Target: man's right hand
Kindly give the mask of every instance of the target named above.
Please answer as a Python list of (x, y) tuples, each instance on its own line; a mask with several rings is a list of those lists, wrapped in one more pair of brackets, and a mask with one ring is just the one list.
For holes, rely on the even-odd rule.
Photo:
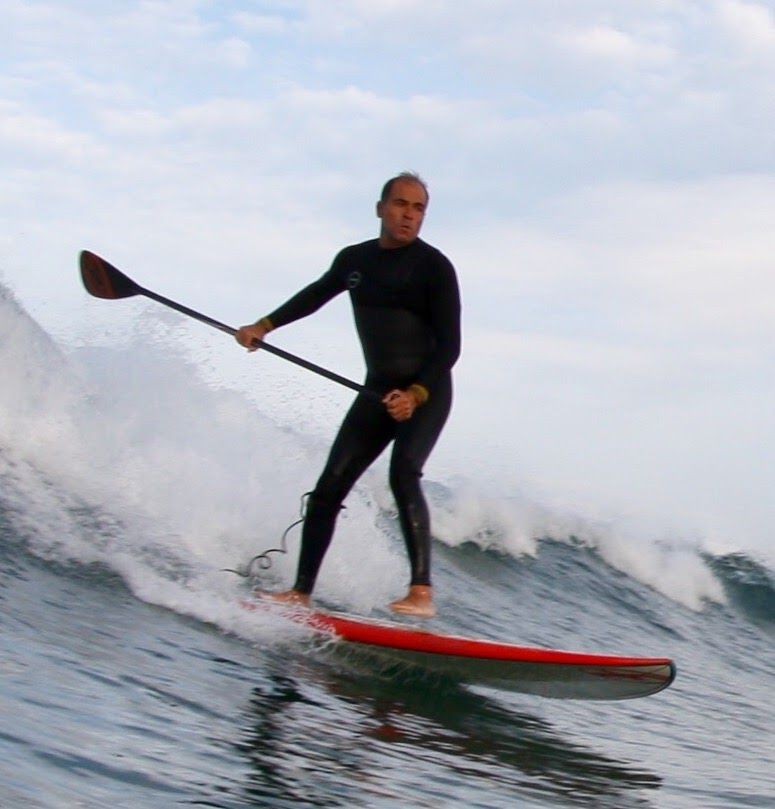
[(248, 349), (248, 351), (254, 351), (258, 349), (265, 336), (270, 330), (260, 320), (256, 323), (240, 327), (236, 333), (235, 338), (239, 344)]

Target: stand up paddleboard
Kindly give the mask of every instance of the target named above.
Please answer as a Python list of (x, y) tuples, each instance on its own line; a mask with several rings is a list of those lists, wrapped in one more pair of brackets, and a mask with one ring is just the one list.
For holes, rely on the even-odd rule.
[(283, 607), (268, 601), (259, 599), (242, 602), (246, 609), (276, 612), (292, 621), (388, 661), (403, 664), (464, 683), (552, 698), (600, 700), (617, 700), (648, 696), (667, 688), (675, 678), (676, 669), (672, 660), (665, 658), (648, 658), (594, 654), (526, 647), (505, 643), (440, 634), (391, 622), (368, 620), (340, 613)]

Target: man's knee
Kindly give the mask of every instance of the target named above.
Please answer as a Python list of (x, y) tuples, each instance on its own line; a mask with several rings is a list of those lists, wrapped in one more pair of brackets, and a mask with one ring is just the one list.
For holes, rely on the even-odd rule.
[(316, 486), (310, 495), (309, 501), (309, 505), (322, 510), (330, 510), (334, 512), (338, 512), (350, 488), (347, 481), (342, 476), (331, 473), (324, 473), (318, 481)]
[(420, 488), (420, 480), (422, 476), (422, 471), (418, 464), (416, 464), (412, 458), (402, 455), (392, 457), (389, 475), (389, 482), (394, 495), (398, 498), (405, 495), (414, 493)]

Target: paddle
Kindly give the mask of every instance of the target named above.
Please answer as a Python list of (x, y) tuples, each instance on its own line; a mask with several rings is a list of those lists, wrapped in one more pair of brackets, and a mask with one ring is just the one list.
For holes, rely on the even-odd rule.
[[(95, 297), (113, 300), (142, 295), (221, 331), (234, 336), (237, 330), (205, 315), (160, 295), (139, 285), (104, 259), (89, 251), (83, 250), (80, 255), (80, 270), (83, 283), (87, 291)], [(379, 399), (379, 394), (351, 380), (261, 340), (260, 348), (297, 365), (358, 392), (367, 394)]]

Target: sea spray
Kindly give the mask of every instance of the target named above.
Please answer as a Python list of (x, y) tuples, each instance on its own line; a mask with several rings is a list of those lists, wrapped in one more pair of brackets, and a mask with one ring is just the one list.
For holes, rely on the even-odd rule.
[[(136, 585), (146, 567), (203, 592), (218, 590), (212, 582), (264, 550), (276, 546), (285, 528), (298, 517), (300, 497), (313, 487), (327, 453), (337, 407), (341, 412), (347, 402), (327, 401), (325, 429), (309, 433), (294, 429), (285, 410), (275, 416), (273, 407), (283, 395), (278, 364), (261, 366), (261, 394), (252, 396), (223, 379), (216, 384), (206, 360), (192, 361), (189, 332), (178, 320), (140, 314), (133, 329), (109, 345), (89, 344), (63, 352), (30, 318), (5, 289), (0, 300), (0, 361), (3, 371), (2, 449), (6, 475), (16, 476), (5, 496), (32, 504), (21, 510), (39, 551), (90, 560), (96, 554)], [(702, 553), (702, 543), (639, 525), (638, 521), (589, 514), (520, 488), (455, 473), (444, 479), (426, 477), (436, 539), (452, 548), (468, 543), (517, 558), (538, 554), (542, 537), (592, 547), (608, 565), (695, 610), (708, 601), (724, 602), (724, 590)], [(319, 596), (360, 612), (383, 604), (405, 587), (408, 571), (383, 457), (359, 482), (348, 499), (319, 579)], [(287, 554), (277, 554), (261, 582), (268, 587), (288, 587), (293, 581), (299, 538), (298, 528), (289, 535)], [(95, 522), (87, 548), (83, 546), (83, 518)], [(293, 402), (297, 409), (319, 410), (319, 401)]]

